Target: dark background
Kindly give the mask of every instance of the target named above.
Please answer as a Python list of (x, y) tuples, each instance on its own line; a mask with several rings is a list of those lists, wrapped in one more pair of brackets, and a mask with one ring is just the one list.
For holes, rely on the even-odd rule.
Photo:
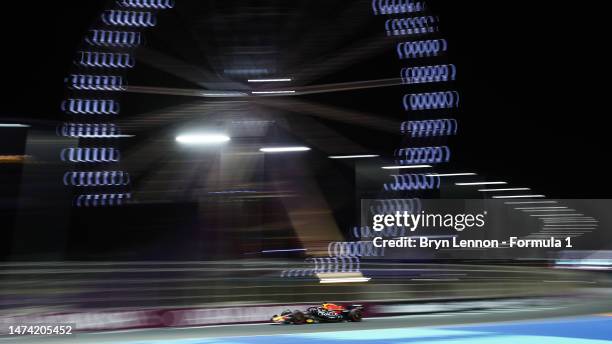
[[(451, 60), (459, 66), (464, 108), (461, 147), (467, 152), (460, 157), (467, 168), (475, 166), (488, 174), (527, 184), (552, 197), (579, 198), (608, 197), (611, 191), (605, 166), (608, 150), (608, 98), (609, 53), (604, 40), (605, 22), (599, 18), (602, 11), (594, 1), (568, 5), (549, 1), (528, 2), (456, 1), (436, 0), (432, 5), (441, 17), (443, 34), (451, 41)], [(58, 105), (63, 95), (63, 77), (68, 73), (74, 53), (87, 29), (104, 5), (104, 1), (64, 1), (30, 4), (13, 1), (2, 24), (4, 35), (2, 60), (4, 92), (1, 117), (32, 120), (59, 118)], [(333, 102), (342, 105), (350, 102), (351, 93), (334, 96)], [(381, 106), (399, 106), (391, 96)], [(372, 132), (374, 142), (386, 137), (376, 138), (377, 132)], [(372, 63), (372, 68), (380, 70), (380, 64)]]
[[(598, 17), (603, 11), (593, 2), (567, 5), (555, 2), (446, 1), (432, 1), (433, 12), (440, 14), (443, 34), (450, 42), (450, 60), (459, 67), (458, 89), (462, 93), (461, 134), (452, 144), (460, 148), (453, 165), (456, 170), (476, 171), (496, 179), (511, 180), (518, 186), (530, 186), (538, 193), (557, 198), (609, 198), (612, 192), (608, 179), (608, 109), (609, 55), (605, 39), (605, 21)], [(69, 72), (76, 49), (80, 46), (83, 35), (104, 6), (104, 1), (70, 1), (30, 3), (16, 2), (3, 12), (8, 14), (2, 23), (3, 41), (2, 67), (3, 98), (0, 116), (3, 122), (32, 123), (61, 120), (59, 105), (64, 95), (63, 79)], [(376, 90), (353, 93), (347, 92), (317, 96), (317, 100), (336, 106), (366, 108), (384, 116), (401, 116), (400, 98), (401, 90)], [(326, 78), (324, 82), (343, 82), (358, 69), (365, 75), (376, 75), (380, 78), (395, 77), (400, 65), (387, 63), (394, 56), (391, 50)], [(346, 137), (368, 137), (364, 145), (388, 156), (402, 139), (373, 130), (357, 129), (329, 123)], [(104, 235), (108, 239), (97, 247), (102, 251), (118, 247), (111, 232)], [(139, 215), (152, 212), (150, 207), (131, 214), (119, 213), (116, 217), (134, 216), (126, 223), (136, 223)], [(79, 231), (70, 244), (76, 246), (89, 239)], [(366, 30), (382, 30), (383, 20), (379, 21)], [(148, 239), (164, 231), (162, 221), (157, 232), (149, 232)], [(135, 234), (129, 240), (136, 246), (141, 235)], [(190, 207), (178, 204), (175, 208), (190, 213)], [(174, 80), (157, 80), (159, 84), (171, 86)], [(352, 174), (350, 168), (333, 172), (336, 178), (338, 173)], [(155, 98), (149, 97), (146, 102), (155, 107)]]

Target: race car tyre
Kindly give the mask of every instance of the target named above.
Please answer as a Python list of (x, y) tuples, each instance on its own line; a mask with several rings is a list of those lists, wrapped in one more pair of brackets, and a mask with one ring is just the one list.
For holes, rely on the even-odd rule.
[(304, 324), (306, 321), (306, 316), (301, 311), (295, 310), (292, 315), (292, 319), (294, 324)]
[(347, 316), (348, 320), (352, 322), (358, 322), (362, 321), (362, 311), (358, 309), (354, 309), (350, 311), (349, 312)]

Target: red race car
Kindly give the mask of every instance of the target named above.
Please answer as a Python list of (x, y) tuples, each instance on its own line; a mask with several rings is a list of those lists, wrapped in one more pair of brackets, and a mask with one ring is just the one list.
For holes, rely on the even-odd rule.
[(356, 305), (344, 306), (331, 303), (324, 303), (320, 306), (314, 307), (309, 307), (306, 311), (294, 310), (295, 311), (286, 310), (279, 315), (274, 315), (271, 319), (272, 322), (279, 324), (309, 324), (323, 322), (341, 322), (345, 321), (358, 322), (362, 320), (364, 308), (362, 305)]

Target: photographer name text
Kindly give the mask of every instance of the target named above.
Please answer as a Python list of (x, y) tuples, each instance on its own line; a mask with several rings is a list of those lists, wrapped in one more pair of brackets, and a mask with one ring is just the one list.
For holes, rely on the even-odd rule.
[(448, 238), (435, 238), (423, 236), (411, 236), (392, 239), (385, 239), (382, 237), (376, 237), (371, 241), (375, 247), (382, 248), (425, 248), (438, 250), (448, 248), (549, 248), (572, 248), (572, 241), (571, 237), (556, 237), (552, 236), (548, 238), (538, 239), (525, 239), (517, 237), (510, 237), (506, 240), (489, 239), (473, 239), (475, 240), (460, 239), (456, 237)]

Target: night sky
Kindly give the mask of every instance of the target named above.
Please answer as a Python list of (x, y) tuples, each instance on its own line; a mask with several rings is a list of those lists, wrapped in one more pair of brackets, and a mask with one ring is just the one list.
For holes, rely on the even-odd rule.
[[(476, 171), (493, 179), (510, 180), (517, 186), (530, 186), (535, 192), (556, 198), (609, 198), (612, 193), (607, 165), (609, 152), (608, 135), (609, 54), (604, 37), (605, 21), (597, 17), (602, 11), (595, 2), (563, 3), (548, 1), (526, 2), (435, 0), (430, 2), (434, 12), (440, 15), (442, 32), (450, 44), (450, 60), (459, 67), (457, 86), (462, 95), (461, 136), (452, 139), (452, 146), (459, 147), (452, 167), (457, 170)], [(62, 120), (59, 105), (64, 95), (63, 79), (69, 72), (74, 55), (90, 25), (104, 6), (104, 1), (67, 0), (41, 3), (12, 2), (3, 19), (2, 80), (4, 84), (1, 112), (3, 122), (36, 124)], [(317, 101), (336, 106), (371, 111), (382, 116), (401, 117), (401, 96), (405, 90), (396, 88), (339, 93), (316, 96)], [(353, 75), (377, 76), (383, 78), (396, 77), (401, 66), (393, 51), (389, 50), (355, 66), (351, 66), (323, 80), (330, 83), (347, 81)], [(400, 135), (393, 137), (375, 130), (326, 123), (346, 137), (364, 137), (363, 144), (383, 155), (390, 155), (401, 141)], [(151, 85), (177, 86), (174, 80), (156, 75)], [(385, 30), (382, 19), (366, 31)], [(165, 103), (152, 97), (147, 100), (151, 106)], [(305, 1), (296, 5), (306, 6), (309, 2)], [(139, 80), (148, 77), (140, 74)]]
[[(602, 167), (607, 155), (607, 98), (606, 91), (608, 79), (607, 52), (602, 38), (604, 22), (597, 18), (598, 11), (594, 2), (567, 5), (551, 2), (437, 1), (431, 5), (441, 17), (443, 34), (451, 41), (451, 59), (460, 69), (459, 86), (463, 96), (463, 133), (457, 142), (465, 151), (460, 160), (466, 169), (474, 166), (490, 175), (525, 183), (553, 197), (605, 197), (610, 195), (607, 171)], [(5, 118), (36, 120), (61, 118), (58, 106), (64, 92), (62, 79), (66, 75), (83, 34), (103, 6), (103, 1), (65, 1), (32, 4), (13, 1), (8, 20), (4, 21), (3, 73), (4, 93), (1, 115)], [(372, 93), (383, 107), (388, 106), (395, 111), (399, 104), (399, 98), (378, 93)], [(370, 63), (371, 68), (380, 70), (379, 62), (395, 58), (389, 51)], [(351, 103), (350, 94), (335, 95), (331, 101), (341, 105)], [(372, 132), (372, 141), (386, 140), (378, 132)], [(343, 75), (338, 75), (336, 81), (341, 82)]]

